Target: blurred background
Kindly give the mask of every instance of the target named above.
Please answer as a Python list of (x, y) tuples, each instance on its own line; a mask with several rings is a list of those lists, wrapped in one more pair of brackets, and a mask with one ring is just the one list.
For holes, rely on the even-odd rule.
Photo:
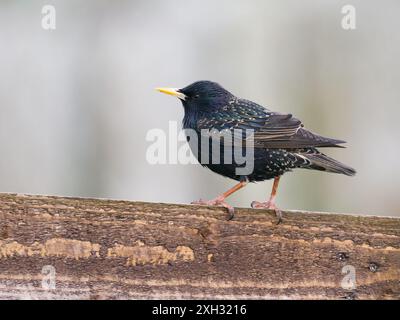
[[(393, 216), (400, 215), (399, 117), (400, 113), (400, 1), (394, 0), (374, 1), (370, 0), (350, 1), (356, 9), (356, 30), (344, 30), (341, 25), (345, 1), (279, 0), (164, 1), (146, 0), (141, 1), (61, 0), (44, 1), (0, 0), (0, 192), (10, 192), (184, 203), (201, 198), (212, 198), (234, 184), (232, 180), (221, 177), (197, 165), (150, 165), (146, 160), (146, 151), (151, 142), (146, 141), (146, 133), (155, 127), (168, 131), (168, 121), (183, 119), (183, 109), (179, 101), (156, 92), (154, 88), (159, 86), (182, 87), (197, 80), (215, 80), (238, 96), (253, 100), (276, 111), (292, 113), (302, 120), (308, 129), (324, 135), (348, 141), (347, 149), (326, 150), (327, 154), (357, 169), (358, 174), (353, 177), (301, 170), (286, 174), (281, 181), (277, 204), (282, 208)], [(269, 195), (272, 181), (249, 185), (228, 201), (237, 206), (249, 207), (251, 200), (262, 200)], [(56, 8), (56, 30), (43, 30), (41, 8), (48, 3)]]

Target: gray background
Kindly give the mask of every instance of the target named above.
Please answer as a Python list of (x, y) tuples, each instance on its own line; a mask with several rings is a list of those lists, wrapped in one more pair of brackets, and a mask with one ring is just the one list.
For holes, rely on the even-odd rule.
[[(345, 31), (341, 27), (343, 1), (210, 1), (76, 1), (0, 1), (0, 192), (34, 193), (183, 203), (200, 198), (212, 198), (232, 185), (233, 181), (216, 175), (197, 165), (166, 165), (152, 166), (146, 162), (145, 153), (150, 143), (145, 140), (147, 130), (154, 128), (168, 129), (168, 120), (182, 120), (183, 111), (179, 101), (153, 91), (156, 86), (182, 87), (196, 80), (207, 79), (219, 82), (236, 95), (256, 101), (277, 111), (293, 113), (303, 121), (306, 127), (321, 134), (348, 140), (348, 149), (326, 151), (330, 155), (357, 169), (358, 175), (351, 177), (301, 170), (284, 175), (278, 195), (278, 204), (283, 208), (383, 215), (399, 215), (399, 168), (400, 36), (400, 1), (350, 1), (357, 9), (357, 30)], [(252, 200), (261, 200), (269, 194), (272, 182), (251, 184), (229, 200), (233, 205), (248, 206)], [(46, 31), (41, 28), (41, 9), (44, 4), (53, 4), (57, 11), (57, 30)]]

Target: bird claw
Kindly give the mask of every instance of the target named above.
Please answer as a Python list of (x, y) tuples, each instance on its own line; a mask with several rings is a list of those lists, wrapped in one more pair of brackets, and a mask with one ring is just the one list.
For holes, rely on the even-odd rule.
[(282, 222), (282, 213), (280, 209), (276, 206), (274, 202), (270, 201), (262, 202), (254, 201), (251, 203), (251, 207), (254, 209), (265, 209), (272, 210), (275, 212), (277, 219), (278, 219), (276, 224), (278, 225), (279, 224)]
[(228, 210), (229, 215), (227, 220), (229, 221), (233, 219), (234, 217), (234, 207), (233, 207), (224, 201), (224, 198), (220, 197), (214, 198), (216, 199), (206, 201), (201, 199), (196, 201), (191, 202), (191, 204), (199, 205), (214, 206), (218, 206), (227, 208)]

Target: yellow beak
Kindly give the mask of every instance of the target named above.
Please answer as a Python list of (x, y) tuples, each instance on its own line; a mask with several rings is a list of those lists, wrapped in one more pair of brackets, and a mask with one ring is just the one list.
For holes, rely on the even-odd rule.
[(186, 96), (182, 93), (177, 90), (179, 89), (171, 88), (157, 88), (155, 89), (163, 93), (174, 96), (182, 100), (185, 100)]

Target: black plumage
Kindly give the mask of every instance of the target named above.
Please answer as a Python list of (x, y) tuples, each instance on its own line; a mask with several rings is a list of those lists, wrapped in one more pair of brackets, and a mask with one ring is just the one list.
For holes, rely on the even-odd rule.
[[(233, 136), (232, 143), (242, 143), (243, 149), (239, 152), (246, 153), (244, 148), (246, 139), (253, 139), (254, 145), (254, 169), (249, 175), (237, 175), (236, 169), (243, 165), (236, 162), (234, 157), (227, 163), (224, 152), (225, 147), (223, 139), (220, 148), (220, 161), (216, 164), (212, 163), (213, 150), (209, 142), (208, 161), (204, 161), (204, 145), (189, 140), (193, 153), (197, 156), (200, 163), (217, 173), (241, 182), (243, 185), (247, 182), (261, 181), (275, 178), (276, 186), (280, 176), (286, 172), (296, 168), (302, 168), (344, 174), (350, 176), (355, 174), (355, 170), (335, 160), (320, 152), (317, 148), (334, 147), (340, 147), (345, 141), (323, 137), (305, 129), (301, 121), (290, 114), (284, 114), (271, 111), (251, 101), (239, 98), (235, 96), (215, 82), (205, 81), (199, 81), (181, 89), (160, 89), (160, 91), (177, 96), (181, 99), (184, 109), (183, 128), (195, 131), (199, 137), (209, 130), (216, 130), (220, 132), (228, 132)], [(223, 204), (230, 208), (223, 200), (230, 194), (224, 195), (210, 202), (204, 202), (210, 204)], [(277, 209), (273, 201), (271, 206), (271, 198), (263, 207)], [(244, 134), (246, 129), (252, 132), (249, 137)], [(276, 197), (274, 193), (272, 201)], [(262, 207), (261, 203), (257, 203)]]

